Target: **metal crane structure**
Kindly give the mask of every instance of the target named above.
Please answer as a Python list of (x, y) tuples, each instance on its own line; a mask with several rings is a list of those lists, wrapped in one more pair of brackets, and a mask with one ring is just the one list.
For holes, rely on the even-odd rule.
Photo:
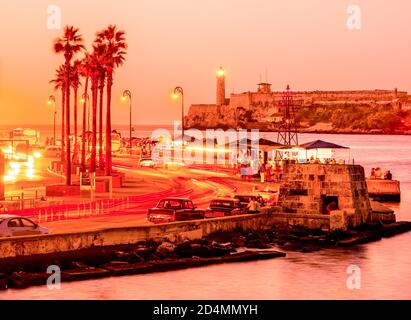
[(288, 84), (286, 90), (284, 93), (282, 101), (280, 103), (280, 111), (283, 115), (282, 120), (278, 127), (278, 134), (277, 143), (279, 143), (287, 146), (298, 145), (298, 127), (296, 119), (295, 106), (293, 99), (291, 90)]

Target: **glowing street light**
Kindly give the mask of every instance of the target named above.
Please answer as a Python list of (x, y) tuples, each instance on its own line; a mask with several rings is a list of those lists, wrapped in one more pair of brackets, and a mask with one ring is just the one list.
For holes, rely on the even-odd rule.
[(174, 89), (173, 98), (176, 99), (181, 98), (181, 102), (182, 116), (181, 120), (182, 136), (182, 148), (184, 145), (184, 91), (182, 87), (177, 87)]
[(130, 155), (132, 155), (132, 95), (130, 90), (125, 90), (123, 93), (122, 97), (122, 101), (125, 102), (127, 99), (128, 97), (129, 103), (129, 136), (130, 142), (129, 140)]
[(56, 145), (56, 113), (57, 115), (56, 106), (56, 100), (54, 95), (50, 95), (48, 100), (48, 104), (51, 105), (53, 105), (54, 109), (54, 116), (53, 133), (53, 144)]

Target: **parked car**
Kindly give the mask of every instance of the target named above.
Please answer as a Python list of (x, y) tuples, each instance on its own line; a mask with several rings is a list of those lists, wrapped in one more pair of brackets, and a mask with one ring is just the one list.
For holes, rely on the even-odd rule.
[(198, 210), (194, 205), (192, 201), (188, 199), (178, 198), (166, 198), (159, 201), (156, 207), (148, 210), (148, 214), (147, 217), (148, 221), (155, 223), (162, 223), (179, 221), (196, 220), (205, 218), (205, 210)]
[(143, 158), (141, 159), (140, 159), (139, 163), (141, 167), (145, 167), (154, 168), (155, 164), (155, 162), (150, 158)]
[(44, 155), (47, 158), (56, 158), (60, 157), (61, 153), (61, 146), (49, 146), (45, 148)]
[(229, 216), (237, 215), (246, 213), (246, 211), (241, 205), (240, 201), (237, 199), (215, 199), (211, 201), (211, 202), (208, 209), (207, 209), (205, 214), (206, 218), (211, 218)]
[(267, 187), (261, 188), (260, 189), (257, 185), (254, 189), (254, 192), (261, 196), (263, 199), (266, 205), (276, 205), (278, 202), (279, 192), (278, 188), (272, 189)]
[(0, 215), (0, 237), (8, 237), (23, 236), (32, 235), (49, 234), (50, 232), (49, 228), (42, 227), (37, 224), (31, 220), (27, 218), (14, 215)]
[(261, 195), (245, 194), (247, 195), (235, 195), (234, 198), (239, 200), (242, 208), (247, 208), (247, 207), (251, 200), (257, 201), (260, 205), (260, 206), (264, 206), (267, 204)]

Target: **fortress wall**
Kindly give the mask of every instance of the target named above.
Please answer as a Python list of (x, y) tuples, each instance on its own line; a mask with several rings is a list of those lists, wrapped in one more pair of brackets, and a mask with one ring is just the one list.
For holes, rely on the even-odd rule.
[(279, 204), (283, 209), (285, 213), (290, 213), (312, 215), (316, 215), (323, 214), (326, 206), (327, 197), (336, 197), (338, 202), (338, 209), (331, 213), (331, 218), (335, 218), (334, 225), (330, 229), (336, 229), (341, 228), (345, 229), (349, 226), (358, 226), (367, 221), (372, 210), (368, 194), (364, 171), (363, 167), (356, 165), (334, 165), (312, 164), (289, 164), (285, 166), (281, 181)]
[(217, 106), (212, 104), (199, 104), (197, 105), (191, 105), (188, 113), (188, 117), (192, 117), (202, 113), (209, 113), (216, 112), (217, 108)]

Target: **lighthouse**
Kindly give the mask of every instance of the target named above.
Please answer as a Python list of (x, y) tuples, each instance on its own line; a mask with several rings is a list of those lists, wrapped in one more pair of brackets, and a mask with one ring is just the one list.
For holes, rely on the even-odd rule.
[(225, 71), (223, 67), (220, 67), (217, 72), (217, 91), (216, 102), (217, 106), (225, 105)]

